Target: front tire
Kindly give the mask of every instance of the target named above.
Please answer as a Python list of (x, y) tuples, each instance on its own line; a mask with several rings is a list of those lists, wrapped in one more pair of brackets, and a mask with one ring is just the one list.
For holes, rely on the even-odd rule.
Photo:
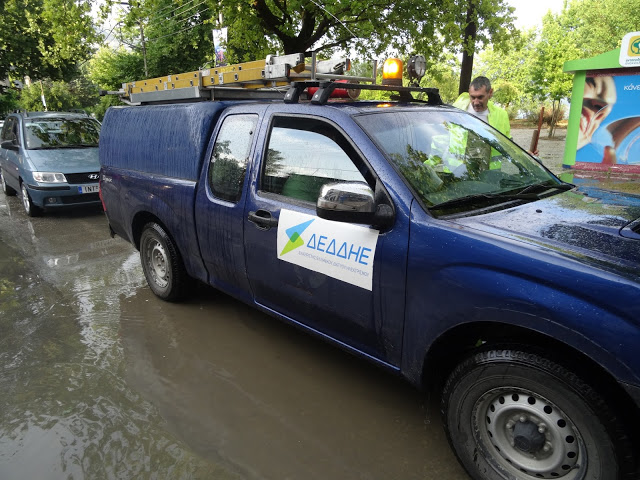
[(7, 196), (15, 196), (17, 192), (16, 191), (15, 189), (6, 184), (4, 171), (0, 169), (1, 184), (2, 186), (3, 193)]
[(29, 194), (25, 184), (22, 182), (21, 189), (22, 201), (25, 212), (28, 216), (33, 217), (37, 217), (42, 213), (42, 209), (34, 204)]
[(449, 440), (458, 458), (471, 477), (477, 480), (536, 480), (542, 478), (551, 478), (569, 480), (616, 480), (633, 471), (630, 459), (631, 446), (621, 426), (602, 397), (590, 386), (576, 375), (555, 362), (533, 353), (515, 350), (491, 350), (478, 353), (462, 362), (449, 377), (442, 398), (442, 413)]
[(172, 240), (161, 226), (153, 222), (145, 225), (140, 240), (140, 254), (143, 270), (147, 281), (154, 294), (165, 301), (179, 301), (184, 297), (190, 283), (190, 279), (187, 273), (181, 258)]

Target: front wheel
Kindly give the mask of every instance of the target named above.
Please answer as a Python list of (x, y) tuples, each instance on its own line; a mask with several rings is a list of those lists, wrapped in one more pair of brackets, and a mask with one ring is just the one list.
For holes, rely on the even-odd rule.
[(36, 217), (40, 215), (42, 211), (42, 209), (34, 204), (29, 194), (25, 184), (23, 183), (21, 186), (22, 201), (26, 214), (31, 217)]
[(578, 376), (552, 361), (533, 353), (515, 350), (492, 350), (478, 353), (461, 363), (448, 378), (442, 398), (442, 413), (449, 440), (457, 456), (471, 477), (477, 480), (532, 480), (544, 478), (571, 480), (616, 480), (633, 470), (630, 460), (631, 446), (621, 426), (602, 397)]
[(187, 274), (181, 258), (172, 240), (161, 226), (153, 222), (147, 224), (144, 228), (140, 240), (140, 254), (143, 270), (148, 284), (155, 295), (166, 301), (177, 301), (183, 298), (190, 283), (190, 279)]

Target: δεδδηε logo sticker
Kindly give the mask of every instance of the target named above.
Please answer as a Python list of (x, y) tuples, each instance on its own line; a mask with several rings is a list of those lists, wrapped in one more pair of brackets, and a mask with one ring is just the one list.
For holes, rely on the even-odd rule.
[(298, 224), (286, 229), (286, 233), (289, 238), (289, 240), (286, 244), (280, 255), (281, 256), (304, 245), (304, 241), (301, 236), (301, 235), (314, 220), (314, 219)]

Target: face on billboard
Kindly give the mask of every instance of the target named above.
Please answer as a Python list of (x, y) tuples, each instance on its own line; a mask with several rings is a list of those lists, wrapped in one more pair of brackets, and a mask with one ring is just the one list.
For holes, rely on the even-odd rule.
[(576, 161), (581, 162), (624, 165), (632, 166), (636, 170), (640, 165), (640, 74), (623, 71), (606, 74), (587, 74), (578, 134)]
[(594, 133), (609, 114), (617, 98), (616, 87), (612, 76), (600, 76), (598, 77), (589, 77), (586, 79), (580, 123), (577, 149), (579, 149), (591, 142)]

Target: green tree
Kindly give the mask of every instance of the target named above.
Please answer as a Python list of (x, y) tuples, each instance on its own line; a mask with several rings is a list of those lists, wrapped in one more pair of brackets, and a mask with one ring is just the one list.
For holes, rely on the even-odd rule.
[[(144, 78), (143, 60), (141, 54), (122, 48), (115, 49), (108, 47), (101, 47), (86, 65), (87, 77), (99, 90), (116, 91), (120, 89), (123, 83), (134, 81)], [(116, 95), (100, 96), (96, 104), (90, 109), (99, 121), (103, 119), (107, 109), (112, 106), (123, 105)]]
[[(330, 51), (335, 48), (349, 49), (354, 48), (361, 52), (380, 53), (391, 47), (403, 51), (407, 48), (407, 39), (423, 31), (433, 32), (430, 21), (435, 18), (442, 0), (427, 2), (420, 2), (413, 0), (399, 0), (392, 2), (380, 0), (325, 0), (321, 1), (295, 0), (284, 1), (278, 0), (221, 0), (222, 14), (225, 22), (240, 19), (247, 29), (255, 29), (262, 34), (276, 39), (281, 49), (285, 54), (307, 51), (311, 49), (318, 51)], [(234, 42), (230, 42), (230, 47), (235, 48)]]
[(494, 91), (493, 100), (498, 103), (502, 105), (506, 108), (508, 108), (518, 99), (521, 94), (520, 90), (511, 82), (500, 81), (492, 85)]
[(425, 76), (420, 83), (422, 87), (429, 87), (438, 88), (442, 99), (446, 103), (453, 103), (459, 95), (458, 90), (460, 67), (460, 63), (458, 59), (453, 53), (449, 52), (442, 60), (436, 63), (432, 63), (426, 72)]
[(434, 22), (435, 35), (417, 37), (414, 45), (415, 51), (425, 52), (436, 61), (440, 61), (442, 52), (446, 50), (451, 51), (462, 56), (458, 94), (468, 90), (471, 79), (475, 52), (480, 51), (491, 45), (502, 53), (507, 52), (518, 39), (518, 33), (513, 24), (513, 16), (514, 8), (507, 5), (506, 0), (443, 0), (438, 6), (440, 11), (428, 20)]
[(514, 85), (521, 94), (526, 94), (527, 88), (531, 83), (531, 68), (534, 62), (536, 54), (535, 50), (538, 40), (538, 31), (534, 29), (528, 31), (521, 32), (518, 39), (511, 44), (511, 48), (504, 52), (490, 46), (480, 53), (474, 69), (474, 76), (482, 75), (487, 77), (496, 85), (502, 81)]
[(70, 82), (54, 81), (50, 81), (36, 82), (26, 87), (21, 91), (18, 103), (20, 108), (30, 111), (41, 111), (44, 109), (41, 96), (44, 94), (47, 110), (52, 111), (67, 111), (75, 109), (87, 109), (95, 104), (98, 99), (98, 90), (84, 78), (80, 78)]
[(18, 79), (27, 75), (35, 79), (48, 78), (69, 80), (77, 74), (77, 65), (87, 59), (91, 53), (91, 44), (97, 40), (97, 36), (90, 13), (91, 3), (87, 0), (5, 0), (0, 6), (0, 78), (5, 78), (9, 73)]
[(0, 96), (0, 119), (5, 117), (6, 114), (19, 108), (18, 103), (18, 92), (14, 89), (6, 89)]
[(106, 90), (119, 90), (123, 83), (134, 81), (143, 78), (144, 74), (143, 61), (142, 56), (137, 52), (133, 52), (122, 47), (115, 49), (108, 47), (101, 47), (93, 56), (87, 64), (87, 75), (90, 80), (100, 88)]
[(636, 0), (572, 0), (564, 13), (566, 27), (575, 31), (577, 46), (582, 54), (582, 58), (588, 58), (620, 47), (620, 43), (625, 34), (640, 30), (640, 2)]
[(512, 119), (522, 111), (537, 110), (539, 102), (530, 91), (532, 83), (531, 69), (535, 60), (535, 47), (538, 41), (536, 29), (521, 32), (518, 41), (514, 41), (511, 49), (503, 53), (490, 47), (481, 52), (475, 65), (474, 76), (483, 75), (491, 80), (494, 91), (494, 100), (505, 107)]
[(143, 75), (136, 75), (136, 79), (157, 77), (173, 73), (196, 70), (213, 60), (214, 56), (211, 32), (216, 15), (211, 6), (214, 3), (206, 0), (202, 2), (161, 0), (131, 0), (120, 18), (118, 27), (114, 31), (116, 37), (122, 44), (127, 46), (130, 50), (118, 49), (108, 57), (103, 52), (101, 61), (124, 67), (123, 77), (129, 78), (130, 72), (141, 71)]
[(568, 99), (571, 94), (573, 82), (573, 76), (563, 72), (563, 66), (566, 61), (582, 57), (578, 47), (575, 30), (570, 29), (569, 19), (564, 11), (556, 16), (550, 12), (544, 16), (541, 36), (535, 48), (535, 59), (531, 68), (531, 74), (532, 82), (527, 89), (540, 101), (549, 100), (552, 104), (552, 117), (549, 130), (549, 137), (553, 136), (559, 117), (561, 102)]

